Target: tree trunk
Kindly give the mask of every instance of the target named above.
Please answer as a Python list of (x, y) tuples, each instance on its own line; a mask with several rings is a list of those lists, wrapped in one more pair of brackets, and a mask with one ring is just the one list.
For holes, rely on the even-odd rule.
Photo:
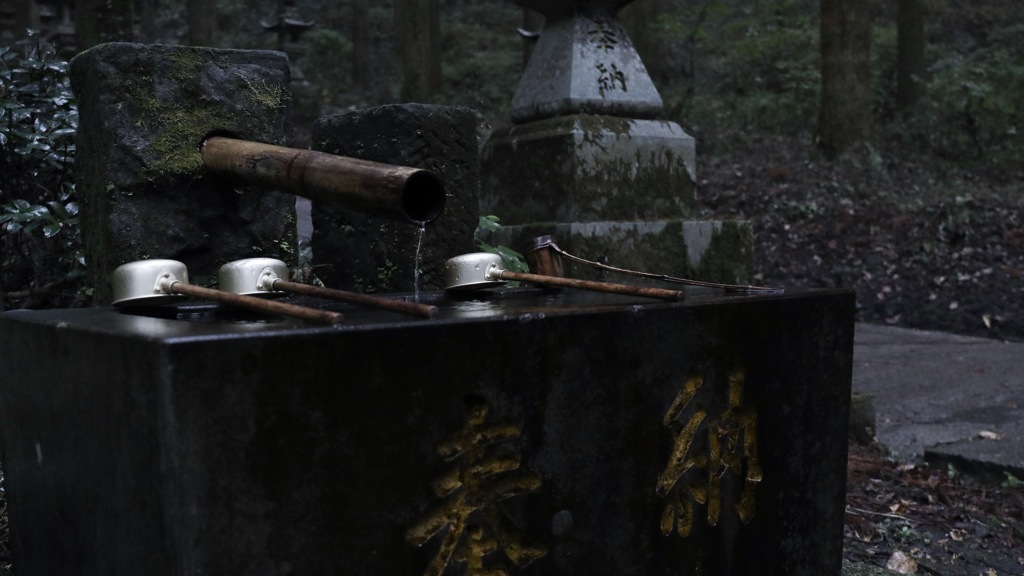
[(141, 0), (140, 4), (140, 29), (142, 40), (152, 43), (157, 40), (158, 32), (156, 25), (156, 0)]
[(899, 0), (897, 8), (897, 55), (896, 70), (897, 74), (896, 105), (898, 110), (904, 111), (909, 108), (926, 93), (925, 37), (924, 30), (925, 8), (922, 0)]
[(658, 37), (656, 26), (661, 17), (671, 15), (675, 4), (674, 0), (646, 0), (630, 4), (622, 10), (620, 18), (628, 30), (633, 44), (641, 58), (650, 76), (658, 82), (667, 83), (678, 71), (672, 69), (672, 62), (662, 56), (664, 39)]
[(816, 139), (817, 146), (828, 156), (834, 157), (861, 143), (867, 142), (871, 135), (872, 115), (872, 99), (870, 65), (871, 22), (870, 17), (872, 0), (821, 0), (820, 46), (821, 52), (821, 97)]
[[(79, 51), (102, 42), (123, 41), (133, 41), (134, 0), (88, 0), (77, 2), (76, 25), (76, 47)], [(84, 30), (79, 31), (80, 21), (88, 27)]]
[(427, 102), (441, 87), (440, 30), (439, 0), (397, 0), (395, 7), (395, 22), (396, 38), (403, 70), (403, 78), (401, 96), (406, 102)]
[(100, 43), (97, 13), (97, 6), (100, 0), (77, 0), (76, 4), (74, 17), (75, 23), (75, 36), (76, 50), (80, 52)]
[(186, 0), (186, 16), (188, 28), (188, 41), (191, 46), (210, 46), (214, 44), (216, 10), (215, 3), (204, 0)]
[(351, 63), (352, 67), (352, 85), (356, 90), (363, 91), (370, 85), (371, 77), (371, 65), (373, 60), (371, 56), (372, 48), (370, 41), (369, 24), (369, 0), (353, 0), (352, 5), (351, 31), (352, 45)]

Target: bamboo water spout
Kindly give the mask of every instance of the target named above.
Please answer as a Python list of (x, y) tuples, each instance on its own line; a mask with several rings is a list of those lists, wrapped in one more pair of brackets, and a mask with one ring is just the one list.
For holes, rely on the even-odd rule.
[(309, 150), (292, 148), (219, 136), (210, 136), (200, 146), (203, 163), (213, 173), (240, 183), (276, 189), (309, 198), (315, 201), (338, 205), (365, 213), (421, 225), (431, 221), (442, 213), (445, 200), (445, 186), (433, 172), (416, 168), (379, 163)]

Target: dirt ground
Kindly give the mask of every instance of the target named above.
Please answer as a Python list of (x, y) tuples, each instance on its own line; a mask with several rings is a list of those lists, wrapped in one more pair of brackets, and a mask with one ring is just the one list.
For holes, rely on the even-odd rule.
[(815, 156), (808, 143), (762, 139), (730, 146), (728, 153), (698, 154), (698, 202), (706, 207), (704, 217), (750, 219), (755, 228), (755, 264), (759, 282), (786, 287), (850, 287), (857, 292), (858, 320), (1024, 342), (1024, 170), (955, 170), (933, 160), (931, 165), (884, 155), (828, 164)]
[(935, 469), (924, 464), (916, 465), (902, 464), (886, 459), (878, 447), (851, 446), (848, 468), (847, 504), (845, 526), (844, 558), (906, 573), (952, 576), (1018, 576), (1024, 573), (1024, 482), (1010, 477), (1000, 483), (986, 483), (959, 473), (953, 468)]

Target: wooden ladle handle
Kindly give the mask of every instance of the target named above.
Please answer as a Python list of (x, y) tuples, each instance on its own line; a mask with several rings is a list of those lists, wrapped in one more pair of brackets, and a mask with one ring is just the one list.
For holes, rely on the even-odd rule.
[(341, 290), (303, 284), (280, 279), (275, 279), (272, 284), (273, 289), (327, 299), (332, 299), (372, 307), (421, 316), (429, 318), (434, 316), (438, 310), (436, 306), (404, 301)]
[(168, 292), (184, 294), (198, 298), (217, 301), (236, 307), (330, 325), (336, 324), (344, 320), (344, 316), (340, 313), (299, 306), (271, 300), (267, 300), (188, 284), (175, 280), (165, 287)]
[(544, 285), (572, 288), (620, 294), (654, 298), (673, 301), (681, 300), (685, 297), (683, 292), (679, 291), (650, 287), (575, 279), (527, 273), (523, 273), (500, 270), (497, 275), (497, 279), (525, 282)]

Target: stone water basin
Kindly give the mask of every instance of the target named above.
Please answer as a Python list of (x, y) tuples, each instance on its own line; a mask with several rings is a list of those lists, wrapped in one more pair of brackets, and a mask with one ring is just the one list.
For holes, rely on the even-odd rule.
[(124, 312), (109, 308), (11, 312), (0, 315), (0, 415), (14, 555), (18, 574), (469, 574), (502, 569), (511, 574), (607, 574), (838, 575), (840, 571), (854, 310), (853, 292), (840, 290), (751, 295), (692, 289), (681, 303), (567, 290), (504, 289), (456, 297), (428, 292), (421, 299), (441, 308), (432, 320), (339, 304), (316, 304), (346, 313), (346, 323), (327, 328), (197, 304)]

